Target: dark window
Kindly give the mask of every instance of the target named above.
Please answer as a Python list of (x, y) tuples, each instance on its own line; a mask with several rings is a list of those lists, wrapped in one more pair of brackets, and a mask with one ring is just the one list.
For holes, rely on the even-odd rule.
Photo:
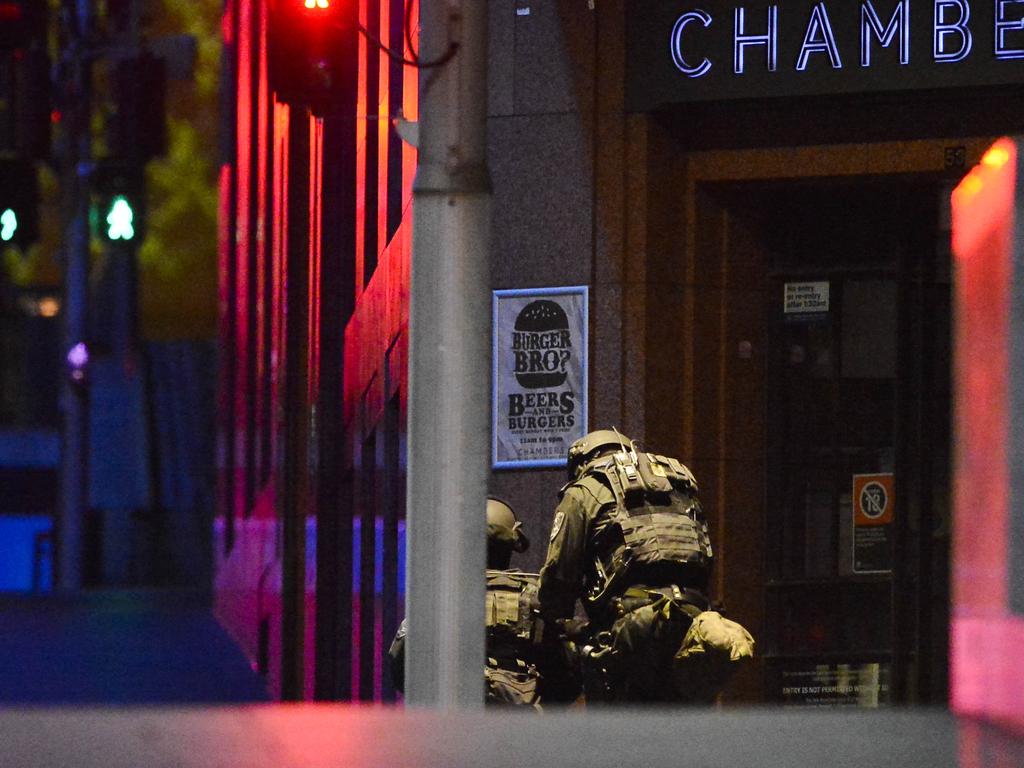
[(246, 335), (248, 347), (245, 351), (246, 370), (245, 476), (244, 517), (250, 516), (253, 508), (258, 474), (259, 441), (257, 404), (260, 396), (260, 387), (258, 359), (260, 352), (258, 328), (260, 321), (258, 306), (260, 295), (259, 268), (257, 233), (259, 224), (257, 200), (259, 179), (259, 86), (259, 45), (253, 45), (251, 50), (250, 95), (250, 110), (249, 114), (251, 143), (249, 158), (249, 199), (247, 203), (249, 223), (245, 257), (248, 262), (246, 281), (247, 300)]
[(262, 339), (261, 412), (259, 416), (260, 431), (259, 468), (260, 485), (265, 486), (270, 478), (272, 470), (273, 392), (272, 362), (273, 339), (273, 320), (276, 309), (274, 302), (274, 239), (272, 235), (275, 225), (274, 145), (273, 136), (274, 114), (273, 98), (267, 98), (266, 103), (266, 123), (268, 129), (263, 150), (265, 154), (265, 177), (261, 180), (265, 194), (262, 258)]
[[(368, 284), (377, 266), (380, 246), (378, 239), (379, 134), (380, 90), (380, 52), (373, 44), (368, 44), (366, 68), (367, 77), (366, 96), (367, 123), (366, 134), (364, 207), (364, 259), (363, 282), (364, 286)], [(367, 20), (368, 38), (380, 39), (380, 0), (368, 0)]]
[[(388, 144), (387, 195), (387, 239), (389, 243), (399, 228), (402, 218), (402, 193), (403, 189), (402, 166), (403, 143), (389, 120)], [(395, 117), (401, 113), (404, 93), (403, 65), (394, 58), (389, 58), (389, 115)], [(390, 0), (390, 46), (393, 51), (404, 51), (404, 8), (405, 0)]]
[[(384, 416), (384, 477), (382, 562), (386, 565), (383, 569), (382, 600), (382, 635), (386, 645), (394, 635), (403, 609), (404, 573), (404, 547), (400, 546), (404, 535), (405, 497), (404, 448), (402, 437), (404, 430), (401, 420), (401, 404), (400, 393), (396, 392), (388, 402)], [(385, 673), (382, 689), (383, 701), (392, 702), (397, 698), (391, 677)]]
[(358, 700), (373, 701), (375, 694), (376, 683), (375, 676), (375, 629), (377, 608), (376, 587), (378, 492), (376, 472), (376, 452), (377, 446), (375, 431), (363, 442), (361, 460), (361, 497), (359, 527), (359, 626), (358, 631), (359, 653), (359, 679)]

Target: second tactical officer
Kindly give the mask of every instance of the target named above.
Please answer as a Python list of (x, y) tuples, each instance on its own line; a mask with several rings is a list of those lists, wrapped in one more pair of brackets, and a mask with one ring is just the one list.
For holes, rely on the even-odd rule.
[[(485, 601), (486, 615), (486, 664), (484, 672), (487, 704), (527, 705), (540, 708), (539, 675), (534, 660), (538, 649), (534, 636), (538, 575), (510, 569), (512, 552), (525, 552), (530, 544), (510, 505), (495, 497), (489, 497), (487, 503), (487, 560)], [(403, 621), (389, 651), (392, 675), (398, 689), (402, 690), (404, 673), (404, 646), (406, 625)]]
[(743, 627), (708, 609), (707, 587), (713, 554), (694, 476), (679, 460), (637, 450), (635, 444), (614, 430), (595, 430), (571, 445), (568, 454), (569, 483), (562, 488), (551, 532), (546, 562), (540, 574), (539, 603), (546, 627), (572, 625), (576, 601), (581, 599), (590, 622), (590, 643), (575, 639), (580, 649), (588, 704), (597, 701), (710, 703), (719, 692), (738, 662), (753, 655), (753, 640)]

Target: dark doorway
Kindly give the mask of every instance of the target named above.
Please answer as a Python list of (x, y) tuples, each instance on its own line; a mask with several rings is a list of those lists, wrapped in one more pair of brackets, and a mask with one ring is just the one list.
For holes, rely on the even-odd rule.
[(728, 190), (730, 214), (746, 219), (764, 246), (765, 328), (769, 331), (765, 348), (765, 629), (762, 643), (765, 700), (794, 705), (856, 705), (870, 707), (901, 703), (945, 703), (947, 698), (950, 445), (950, 264), (940, 179), (891, 177), (760, 183)]

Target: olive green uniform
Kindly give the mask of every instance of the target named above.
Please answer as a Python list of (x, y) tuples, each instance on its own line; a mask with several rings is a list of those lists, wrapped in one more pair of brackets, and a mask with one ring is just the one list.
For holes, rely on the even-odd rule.
[(585, 586), (585, 567), (587, 563), (587, 542), (596, 536), (601, 527), (611, 524), (608, 516), (598, 515), (602, 509), (615, 503), (615, 496), (605, 483), (593, 476), (585, 475), (579, 480), (565, 487), (554, 518), (545, 565), (542, 569), (539, 596), (542, 613), (546, 621), (573, 617), (577, 599), (581, 597)]
[[(534, 660), (539, 648), (535, 641), (538, 575), (511, 569), (505, 570), (487, 569), (486, 574), (486, 590), (485, 597), (486, 651), (487, 655), (484, 673), (487, 705), (525, 705), (540, 708), (539, 673)], [(398, 690), (403, 689), (406, 624), (403, 620), (388, 652), (392, 677)]]
[(712, 560), (711, 546), (692, 474), (675, 459), (629, 451), (594, 458), (583, 467), (578, 477), (563, 488), (552, 526), (546, 562), (540, 574), (539, 600), (541, 614), (548, 627), (573, 618), (577, 598), (583, 602), (594, 636), (605, 636), (601, 692), (588, 687), (587, 700), (602, 698), (623, 701), (707, 701), (719, 692), (704, 684), (698, 689), (675, 673), (676, 658), (695, 618), (707, 610), (706, 587)]

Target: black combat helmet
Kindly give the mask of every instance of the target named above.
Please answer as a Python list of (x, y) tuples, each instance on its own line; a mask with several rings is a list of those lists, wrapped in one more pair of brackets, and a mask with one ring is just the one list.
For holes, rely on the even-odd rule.
[(521, 524), (510, 504), (494, 496), (489, 496), (486, 505), (487, 527), (487, 562), (488, 568), (503, 570), (508, 568), (512, 552), (525, 552), (531, 543), (521, 529)]
[(633, 441), (613, 428), (592, 431), (583, 437), (573, 442), (568, 449), (568, 459), (567, 468), (569, 480), (576, 480), (583, 466), (589, 459), (596, 457), (600, 452), (605, 452), (610, 449), (621, 450), (629, 450)]

